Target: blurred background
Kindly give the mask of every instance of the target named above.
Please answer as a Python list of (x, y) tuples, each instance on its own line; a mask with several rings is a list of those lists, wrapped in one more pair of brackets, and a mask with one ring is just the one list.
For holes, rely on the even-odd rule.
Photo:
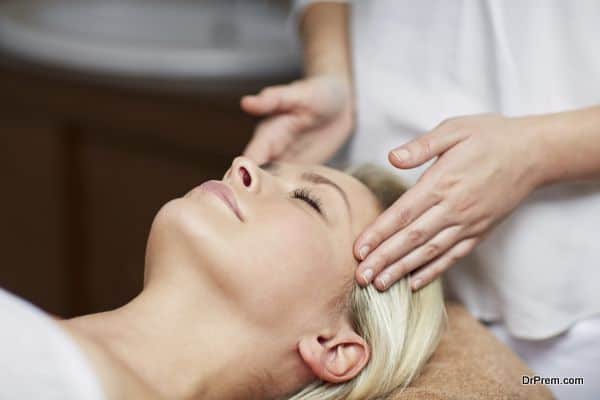
[(256, 121), (240, 112), (239, 98), (270, 84), (287, 82), (300, 76), (300, 54), (289, 15), (289, 1), (243, 0), (0, 0), (0, 172), (2, 183), (0, 206), (2, 212), (0, 286), (30, 301), (48, 312), (65, 317), (115, 308), (132, 298), (141, 289), (146, 238), (154, 215), (166, 201), (182, 195), (208, 178), (220, 178), (235, 155), (239, 154), (251, 136)]

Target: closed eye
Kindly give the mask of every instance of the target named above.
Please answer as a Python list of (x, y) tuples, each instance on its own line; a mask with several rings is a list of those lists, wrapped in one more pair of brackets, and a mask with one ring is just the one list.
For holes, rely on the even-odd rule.
[(293, 191), (291, 195), (292, 198), (300, 199), (304, 201), (308, 204), (320, 214), (323, 214), (321, 206), (322, 203), (320, 199), (314, 196), (309, 189), (304, 188), (300, 188)]

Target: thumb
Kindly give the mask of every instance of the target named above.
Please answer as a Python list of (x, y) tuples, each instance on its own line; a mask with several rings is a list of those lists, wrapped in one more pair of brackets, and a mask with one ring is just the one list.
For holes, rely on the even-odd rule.
[(458, 133), (442, 131), (441, 129), (436, 129), (426, 134), (392, 150), (388, 155), (388, 159), (391, 164), (398, 168), (403, 168), (408, 169), (416, 167), (443, 153), (462, 140)]
[(254, 115), (261, 116), (281, 112), (291, 111), (302, 103), (303, 95), (303, 91), (300, 85), (296, 84), (283, 85), (268, 87), (264, 89), (257, 95), (250, 95), (242, 97), (240, 104), (243, 110)]

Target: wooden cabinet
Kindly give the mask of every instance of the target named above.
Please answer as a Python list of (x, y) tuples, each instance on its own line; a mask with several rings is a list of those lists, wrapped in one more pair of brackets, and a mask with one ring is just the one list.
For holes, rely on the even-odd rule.
[(0, 276), (0, 286), (15, 291), (20, 295), (55, 312), (66, 310), (68, 306), (68, 286), (65, 258), (64, 190), (62, 150), (60, 139), (54, 134), (52, 121), (42, 120), (33, 121), (2, 113), (0, 119), (0, 211), (1, 219), (0, 240), (1, 259)]

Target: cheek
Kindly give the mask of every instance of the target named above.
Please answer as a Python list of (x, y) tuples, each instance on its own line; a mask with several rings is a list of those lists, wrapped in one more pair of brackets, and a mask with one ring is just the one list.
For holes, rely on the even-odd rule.
[(253, 263), (252, 268), (255, 273), (266, 279), (268, 276), (275, 287), (275, 283), (286, 283), (290, 284), (297, 281), (306, 281), (310, 276), (322, 271), (321, 267), (334, 261), (333, 253), (330, 243), (331, 237), (326, 230), (303, 218), (288, 217), (280, 220), (269, 229), (264, 231), (260, 238), (254, 254), (258, 262)]
[(328, 298), (328, 294), (335, 285), (335, 281), (340, 279), (340, 260), (339, 253), (342, 248), (336, 234), (319, 221), (314, 220), (300, 211), (292, 213), (288, 211), (285, 216), (275, 219), (268, 219), (269, 223), (249, 228), (247, 232), (239, 233), (246, 235), (234, 241), (237, 260), (231, 259), (237, 266), (235, 277), (239, 304), (247, 314), (252, 315), (263, 325), (274, 327), (278, 325), (285, 326), (319, 310)]

